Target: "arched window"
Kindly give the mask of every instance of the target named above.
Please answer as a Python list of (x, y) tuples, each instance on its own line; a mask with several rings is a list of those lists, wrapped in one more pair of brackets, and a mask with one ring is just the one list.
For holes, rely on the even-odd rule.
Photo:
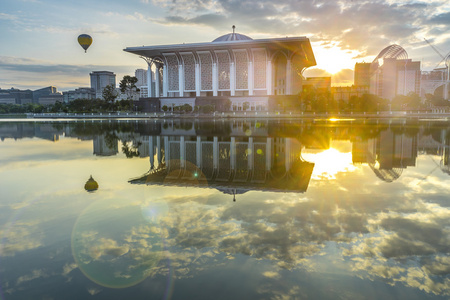
[(193, 54), (191, 53), (184, 53), (181, 55), (184, 63), (184, 79), (185, 83), (184, 87), (185, 91), (194, 91), (196, 90), (195, 81), (195, 59)]
[(254, 70), (254, 88), (257, 89), (266, 89), (266, 74), (267, 62), (266, 58), (267, 58), (265, 49), (254, 49), (253, 52), (253, 58), (254, 62), (253, 66)]
[(201, 90), (204, 91), (210, 91), (213, 89), (212, 80), (212, 60), (211, 53), (207, 52), (199, 52), (198, 54), (200, 62)]
[(222, 52), (217, 51), (216, 54), (218, 61), (218, 84), (219, 82), (218, 89), (221, 90), (229, 90), (230, 88), (230, 58), (228, 52), (224, 51)]
[(234, 51), (234, 54), (236, 62), (236, 89), (240, 90), (244, 89), (248, 89), (248, 58), (247, 51), (245, 50), (241, 50), (239, 51)]
[(166, 60), (167, 62), (168, 82), (168, 87), (169, 91), (179, 91), (179, 83), (178, 64), (178, 60), (175, 54), (170, 54), (172, 55), (165, 55)]

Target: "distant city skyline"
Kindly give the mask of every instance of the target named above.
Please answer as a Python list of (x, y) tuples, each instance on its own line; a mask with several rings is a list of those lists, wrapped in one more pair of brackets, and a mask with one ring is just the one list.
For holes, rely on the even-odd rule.
[[(450, 5), (447, 0), (425, 1), (400, 1), (380, 0), (368, 2), (354, 1), (328, 2), (319, 3), (308, 1), (280, 1), (276, 2), (246, 1), (227, 2), (219, 0), (189, 1), (143, 0), (124, 3), (116, 0), (110, 1), (101, 0), (94, 2), (83, 0), (74, 3), (51, 0), (3, 0), (0, 12), (0, 32), (5, 42), (0, 46), (0, 88), (36, 89), (52, 85), (63, 91), (89, 86), (89, 73), (96, 70), (106, 70), (116, 73), (118, 81), (125, 75), (133, 75), (136, 69), (146, 68), (146, 63), (137, 57), (124, 52), (124, 48), (134, 46), (165, 45), (179, 43), (209, 42), (219, 36), (231, 32), (231, 26), (236, 24), (236, 31), (254, 38), (305, 36), (310, 38), (318, 65), (305, 71), (305, 76), (332, 76), (332, 85), (349, 85), (353, 83), (353, 69), (356, 62), (371, 62), (381, 49), (391, 44), (400, 44), (408, 53), (410, 59), (421, 61), (422, 70), (432, 70), (442, 58), (424, 41), (425, 37), (445, 56), (450, 50)], [(93, 43), (86, 53), (77, 43), (77, 36), (85, 32), (93, 37)]]

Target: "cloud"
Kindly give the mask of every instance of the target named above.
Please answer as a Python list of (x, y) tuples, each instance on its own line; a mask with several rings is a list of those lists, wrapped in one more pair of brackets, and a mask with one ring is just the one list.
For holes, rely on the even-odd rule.
[(434, 16), (429, 19), (429, 23), (433, 24), (444, 25), (450, 25), (450, 12), (446, 12), (448, 13), (444, 13), (437, 15)]
[(450, 16), (448, 12), (438, 13), (440, 7), (444, 8), (445, 2), (419, 3), (410, 2), (398, 3), (381, 0), (377, 1), (327, 2), (319, 3), (304, 0), (296, 1), (260, 1), (252, 0), (248, 1), (226, 0), (182, 1), (154, 0), (154, 4), (165, 8), (167, 15), (161, 18), (158, 22), (168, 24), (193, 24), (207, 26), (223, 31), (228, 29), (231, 23), (235, 24), (240, 32), (250, 32), (277, 35), (309, 35), (312, 40), (324, 40), (338, 41), (343, 49), (347, 48), (362, 51), (365, 56), (375, 55), (383, 48), (391, 43), (409, 44), (416, 39), (415, 35), (420, 32), (431, 38), (434, 28), (428, 25), (433, 24), (449, 25)]
[(102, 290), (103, 289), (95, 288), (88, 288), (87, 290), (89, 294), (93, 296), (101, 292)]
[[(57, 64), (51, 62), (27, 58), (6, 56), (0, 56), (0, 81), (3, 87), (19, 87), (23, 86), (32, 89), (44, 86), (54, 85), (63, 90), (84, 86), (88, 86), (89, 78), (89, 74), (93, 71), (105, 70), (113, 72), (117, 74), (129, 74), (134, 68), (129, 66), (115, 65), (93, 65)], [(33, 82), (33, 85), (22, 85), (22, 82)]]
[(17, 222), (13, 224), (9, 224), (11, 228), (0, 231), (0, 235), (4, 238), (2, 244), (0, 248), (0, 256), (14, 256), (16, 253), (28, 250), (35, 249), (43, 245), (43, 233), (35, 226), (40, 222), (35, 221), (31, 221), (27, 222)]
[(17, 20), (18, 17), (15, 15), (3, 13), (0, 13), (0, 20)]
[(267, 271), (262, 274), (262, 275), (268, 278), (277, 279), (281, 278), (280, 277), (280, 274), (276, 272), (272, 271)]
[(67, 276), (70, 272), (79, 267), (78, 266), (76, 263), (68, 263), (66, 264), (65, 264), (63, 268), (63, 272), (62, 274), (63, 276)]
[(58, 64), (53, 64), (49, 62), (26, 58), (14, 57), (0, 56), (0, 69), (4, 69), (10, 71), (15, 71), (35, 73), (55, 73), (62, 74), (81, 75), (85, 75), (95, 70), (109, 70), (113, 69), (122, 72), (130, 68), (126, 66), (119, 66), (91, 65), (80, 65)]
[(17, 279), (16, 285), (19, 285), (25, 282), (27, 282), (36, 279), (45, 277), (49, 277), (48, 276), (43, 269), (39, 270), (33, 270), (32, 273), (27, 275), (21, 276)]

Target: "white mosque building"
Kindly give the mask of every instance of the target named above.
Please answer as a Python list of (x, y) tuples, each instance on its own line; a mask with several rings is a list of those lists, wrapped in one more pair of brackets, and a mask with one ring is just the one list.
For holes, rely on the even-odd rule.
[[(171, 107), (186, 104), (193, 106), (201, 100), (208, 99), (211, 103), (228, 98), (231, 102), (230, 110), (242, 110), (246, 101), (248, 110), (267, 110), (269, 105), (269, 98), (276, 96), (298, 95), (302, 89), (303, 72), (306, 68), (316, 65), (315, 59), (309, 39), (305, 37), (294, 37), (263, 39), (254, 39), (242, 34), (236, 33), (233, 25), (233, 32), (219, 37), (211, 42), (155, 46), (127, 47), (124, 51), (138, 55), (148, 63), (147, 84), (149, 98), (159, 99), (161, 107), (165, 105)], [(152, 69), (154, 73), (154, 80), (152, 76)]]

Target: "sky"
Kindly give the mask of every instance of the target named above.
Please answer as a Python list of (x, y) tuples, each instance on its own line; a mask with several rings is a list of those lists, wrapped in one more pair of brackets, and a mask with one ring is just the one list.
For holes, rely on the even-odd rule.
[[(137, 68), (146, 68), (146, 63), (136, 55), (124, 52), (125, 47), (207, 42), (231, 31), (231, 26), (236, 25), (236, 32), (250, 36), (254, 39), (283, 37), (306, 36), (311, 42), (317, 65), (305, 71), (304, 76), (332, 76), (332, 85), (351, 85), (353, 81), (353, 70), (356, 62), (371, 62), (382, 49), (392, 44), (398, 44), (407, 51), (409, 58), (422, 62), (422, 70), (429, 71), (436, 67), (442, 58), (425, 42), (424, 37), (444, 56), (450, 52), (450, 2), (446, 0), (401, 1), (385, 0), (318, 1), (314, 0), (251, 0), (247, 1), (227, 0), (80, 0), (76, 1), (50, 0), (1, 0), (0, 9), (0, 88), (36, 89), (52, 85), (63, 91), (90, 85), (89, 72), (104, 70), (117, 73), (117, 83), (125, 75), (133, 75)], [(93, 43), (86, 54), (78, 44), (77, 36), (84, 33), (93, 36)]]

